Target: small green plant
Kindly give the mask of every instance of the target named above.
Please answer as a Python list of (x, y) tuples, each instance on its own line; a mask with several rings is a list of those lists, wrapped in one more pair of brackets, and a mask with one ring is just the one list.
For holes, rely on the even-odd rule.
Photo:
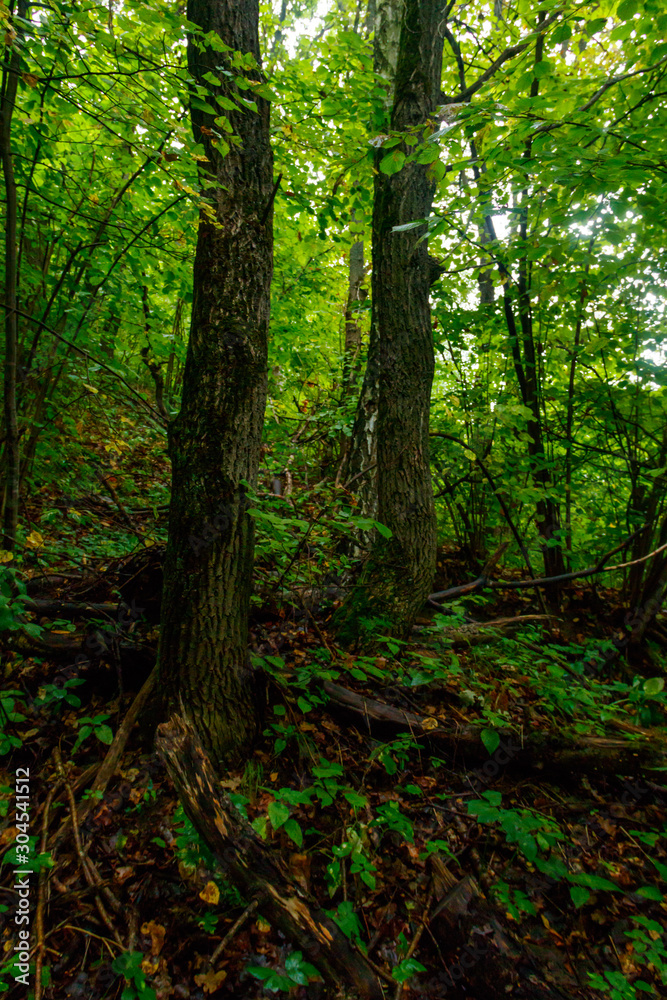
[(34, 703), (37, 708), (49, 708), (52, 710), (59, 710), (65, 705), (77, 708), (81, 706), (81, 702), (79, 698), (72, 693), (72, 689), (85, 683), (84, 679), (76, 678), (65, 679), (62, 683), (52, 683), (44, 685)]
[(215, 931), (220, 917), (213, 912), (209, 911), (197, 921), (199, 927), (207, 934), (213, 934)]
[[(217, 864), (214, 857), (206, 845), (199, 836), (195, 828), (185, 813), (180, 803), (175, 810), (173, 821), (175, 855), (179, 862), (194, 873), (200, 866), (211, 872), (216, 872)], [(228, 903), (230, 907), (239, 907), (243, 909), (247, 904), (236, 887), (221, 875), (216, 873), (215, 882), (220, 892), (221, 899)]]
[(376, 869), (366, 852), (369, 840), (366, 826), (360, 825), (347, 828), (345, 839), (341, 845), (332, 847), (332, 853), (338, 860), (330, 862), (326, 869), (331, 897), (342, 882), (342, 866), (346, 858), (350, 858), (350, 871), (352, 875), (358, 876), (361, 881), (371, 889), (376, 889)]
[(621, 972), (613, 970), (606, 970), (603, 975), (589, 973), (589, 985), (599, 991), (608, 994), (610, 1000), (637, 1000), (639, 995), (637, 991), (654, 994), (650, 985), (641, 980), (630, 983)]
[(412, 957), (403, 960), (394, 967), (391, 974), (393, 979), (400, 983), (405, 983), (417, 973), (427, 971), (425, 966)]
[(304, 960), (302, 952), (298, 951), (290, 954), (285, 961), (284, 967), (275, 969), (258, 966), (248, 966), (247, 971), (256, 978), (262, 981), (264, 988), (272, 992), (288, 992), (298, 986), (307, 986), (310, 980), (320, 978), (318, 971), (314, 966)]
[(407, 841), (414, 843), (414, 835), (413, 824), (409, 819), (401, 810), (397, 801), (389, 801), (377, 807), (376, 817), (373, 821), (372, 826), (383, 826), (398, 833)]
[(520, 920), (521, 914), (536, 915), (537, 909), (526, 894), (519, 890), (511, 888), (506, 882), (499, 880), (494, 884), (493, 888), (494, 894), (506, 912), (510, 914), (516, 921)]
[(395, 775), (399, 769), (403, 771), (409, 762), (410, 751), (423, 749), (411, 736), (404, 736), (382, 745), (373, 750), (370, 756), (371, 760), (377, 759), (384, 767), (388, 775)]
[(146, 984), (146, 977), (142, 968), (143, 954), (137, 951), (121, 953), (112, 963), (112, 970), (126, 981), (121, 996), (121, 1000), (156, 1000), (155, 990)]
[(72, 750), (72, 755), (88, 737), (93, 732), (98, 740), (106, 745), (110, 745), (113, 741), (113, 732), (106, 722), (110, 717), (108, 714), (99, 714), (94, 717), (83, 717), (78, 720), (79, 729), (76, 741)]
[(22, 620), (25, 613), (24, 602), (28, 600), (25, 584), (20, 579), (15, 571), (3, 563), (0, 567), (0, 632), (21, 630), (32, 638), (38, 638), (43, 630), (39, 625)]
[(483, 791), (481, 799), (473, 800), (468, 803), (468, 813), (476, 817), (478, 822), (482, 824), (498, 823), (504, 832), (506, 841), (515, 845), (528, 861), (534, 862), (540, 850), (547, 852), (564, 836), (555, 822), (547, 817), (528, 809), (506, 809), (501, 807), (502, 797), (500, 793), (492, 790)]
[(363, 927), (357, 915), (354, 905), (350, 900), (339, 902), (336, 911), (327, 911), (327, 913), (347, 937), (363, 948)]
[(16, 699), (23, 697), (22, 692), (15, 690), (0, 692), (0, 755), (6, 754), (22, 745), (22, 740), (5, 729), (13, 723), (25, 721), (26, 716), (16, 709)]

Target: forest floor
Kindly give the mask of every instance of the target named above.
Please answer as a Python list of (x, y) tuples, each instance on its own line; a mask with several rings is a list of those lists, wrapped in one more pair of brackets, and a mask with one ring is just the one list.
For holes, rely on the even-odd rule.
[[(227, 772), (221, 786), (288, 868), (293, 879), (316, 898), (372, 963), (388, 997), (632, 998), (644, 992), (667, 997), (667, 813), (664, 657), (659, 631), (632, 669), (624, 660), (622, 614), (613, 591), (568, 588), (558, 613), (545, 618), (531, 591), (505, 599), (487, 593), (425, 615), (407, 645), (376, 636), (372, 653), (340, 651), (327, 628), (336, 593), (300, 589), (290, 602), (271, 596), (270, 565), (260, 555), (251, 626), (251, 653), (267, 679), (263, 733), (245, 767)], [(89, 494), (56, 502), (39, 498), (30, 509), (33, 523), (21, 568), (31, 606), (5, 601), (2, 701), (3, 870), (0, 914), (8, 998), (27, 996), (8, 967), (16, 940), (18, 831), (12, 800), (18, 768), (30, 769), (30, 959), (41, 964), (44, 1000), (152, 999), (323, 995), (313, 971), (216, 866), (185, 816), (145, 723), (133, 727), (102, 788), (93, 786), (112, 739), (153, 665), (157, 644), (161, 548), (166, 516), (154, 503), (131, 510), (121, 500)], [(464, 582), (467, 572), (451, 553), (442, 556), (447, 582)], [(485, 622), (522, 617), (512, 628), (464, 629), (470, 619)], [(98, 554), (102, 534), (110, 544), (103, 559)]]

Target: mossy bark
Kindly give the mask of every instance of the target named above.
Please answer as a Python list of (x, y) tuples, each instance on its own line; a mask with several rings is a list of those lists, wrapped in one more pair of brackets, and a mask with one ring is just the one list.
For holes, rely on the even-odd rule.
[[(253, 556), (253, 524), (248, 515), (245, 482), (254, 482), (259, 462), (267, 379), (267, 344), (272, 266), (272, 169), (268, 102), (247, 90), (237, 90), (234, 78), (220, 73), (230, 56), (189, 39), (188, 64), (195, 81), (207, 87), (211, 106), (218, 95), (256, 100), (257, 110), (224, 111), (238, 140), (223, 132), (214, 115), (193, 105), (191, 115), (196, 140), (203, 142), (206, 159), (200, 177), (211, 207), (200, 214), (195, 264), (191, 329), (183, 382), (182, 409), (170, 428), (169, 443), (173, 478), (159, 654), (160, 688), (166, 713), (184, 707), (216, 760), (238, 757), (257, 731), (256, 697), (247, 652), (247, 624)], [(232, 51), (252, 54), (259, 67), (258, 0), (189, 0), (187, 17), (208, 32), (215, 32)], [(243, 71), (249, 81), (261, 79), (259, 69)], [(217, 87), (204, 78), (212, 72), (221, 81)]]

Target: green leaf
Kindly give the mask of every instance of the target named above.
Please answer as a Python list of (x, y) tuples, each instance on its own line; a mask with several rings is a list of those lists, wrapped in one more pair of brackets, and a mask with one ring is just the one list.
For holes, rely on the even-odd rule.
[(279, 829), (287, 821), (290, 816), (290, 809), (283, 801), (273, 801), (268, 807), (268, 816), (274, 830)]
[(374, 520), (373, 524), (379, 534), (383, 537), (388, 539), (392, 537), (393, 533), (390, 528)]
[(351, 805), (355, 808), (363, 808), (369, 803), (365, 796), (359, 794), (355, 791), (348, 791), (343, 793), (345, 798), (348, 802)]
[(636, 893), (644, 898), (661, 903), (663, 899), (663, 895), (657, 887), (653, 886), (644, 886), (637, 889)]
[(428, 147), (416, 155), (416, 162), (420, 164), (430, 164), (439, 159), (440, 154), (440, 150), (438, 146), (435, 145)]
[(653, 863), (662, 879), (667, 882), (667, 866), (657, 861), (653, 858), (651, 858), (652, 863)]
[(484, 729), (481, 733), (481, 739), (483, 744), (490, 755), (492, 755), (497, 749), (500, 744), (500, 735), (496, 730), (488, 729)]
[(587, 903), (591, 897), (587, 889), (577, 886), (570, 887), (570, 895), (574, 904), (577, 909)]
[(113, 741), (113, 731), (108, 725), (98, 725), (95, 730), (95, 734), (100, 741), (106, 745), (110, 745)]
[(617, 9), (617, 15), (620, 20), (628, 20), (634, 17), (634, 15), (639, 9), (639, 0), (621, 0)]
[(664, 677), (653, 677), (645, 681), (644, 686), (644, 691), (647, 697), (654, 697), (664, 690), (665, 685), (665, 681)]
[(593, 874), (585, 873), (571, 873), (568, 877), (570, 881), (580, 886), (585, 886), (594, 890), (619, 891), (619, 887), (608, 879)]
[(400, 983), (404, 983), (416, 973), (427, 971), (425, 966), (413, 958), (408, 958), (398, 964), (392, 971), (392, 978)]
[(284, 822), (283, 827), (288, 836), (292, 839), (297, 846), (301, 847), (303, 843), (303, 834), (300, 826), (294, 818), (289, 818)]
[(412, 230), (428, 224), (429, 219), (422, 219), (414, 221), (401, 225), (392, 227), (392, 232), (403, 232)]
[(405, 162), (406, 156), (400, 149), (395, 148), (389, 151), (383, 158), (380, 163), (380, 171), (387, 175), (392, 175), (400, 172)]

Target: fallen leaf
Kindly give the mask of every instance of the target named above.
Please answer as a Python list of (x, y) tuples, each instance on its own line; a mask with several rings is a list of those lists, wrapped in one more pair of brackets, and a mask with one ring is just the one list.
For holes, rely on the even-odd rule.
[(217, 905), (219, 901), (220, 895), (219, 889), (215, 883), (210, 880), (199, 894), (199, 896), (203, 901), (212, 905)]
[(141, 933), (151, 937), (151, 955), (155, 956), (159, 955), (164, 943), (166, 931), (165, 927), (151, 920), (141, 926)]
[(116, 869), (114, 875), (115, 880), (121, 884), (124, 882), (134, 874), (134, 869), (130, 866), (121, 866)]
[(212, 993), (217, 990), (227, 977), (227, 973), (223, 968), (217, 972), (211, 970), (204, 974), (195, 975), (195, 981), (196, 985), (203, 988), (205, 993)]
[(31, 548), (38, 548), (42, 547), (44, 543), (44, 539), (41, 533), (36, 530), (32, 530), (26, 538), (25, 544)]

